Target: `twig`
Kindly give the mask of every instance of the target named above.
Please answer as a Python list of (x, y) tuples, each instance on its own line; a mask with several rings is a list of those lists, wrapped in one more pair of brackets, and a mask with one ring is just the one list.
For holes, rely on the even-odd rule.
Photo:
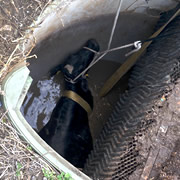
[(15, 49), (13, 51), (7, 61), (6, 66), (9, 65), (13, 56), (19, 47), (19, 43), (18, 45), (16, 45)]
[(8, 111), (7, 109), (5, 113), (4, 112), (0, 119), (0, 123), (2, 120), (6, 115)]
[(2, 178), (7, 170), (10, 166), (7, 166), (6, 168), (0, 176), (0, 180)]

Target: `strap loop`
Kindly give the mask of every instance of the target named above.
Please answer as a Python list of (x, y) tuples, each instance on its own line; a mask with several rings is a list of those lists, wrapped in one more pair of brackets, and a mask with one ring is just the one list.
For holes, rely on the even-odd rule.
[(92, 110), (89, 104), (82, 98), (76, 93), (70, 90), (66, 91), (65, 91), (63, 96), (66, 97), (70, 98), (71, 99), (80, 105), (88, 114), (89, 116), (91, 114)]

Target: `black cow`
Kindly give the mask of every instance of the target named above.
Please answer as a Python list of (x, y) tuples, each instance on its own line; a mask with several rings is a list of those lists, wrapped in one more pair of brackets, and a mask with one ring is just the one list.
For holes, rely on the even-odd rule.
[[(51, 117), (49, 121), (42, 129), (39, 133), (40, 136), (63, 157), (75, 166), (79, 168), (82, 168), (89, 153), (92, 148), (92, 139), (89, 127), (88, 120), (88, 114), (86, 110), (81, 105), (65, 95), (60, 98), (57, 104), (52, 113)], [(95, 53), (83, 47), (87, 47), (95, 51), (99, 51), (99, 47), (98, 43), (94, 40), (89, 40), (78, 52), (69, 56), (64, 62), (64, 63), (56, 67), (51, 73), (53, 75), (59, 70), (64, 74), (65, 80), (65, 89), (68, 91), (74, 92), (80, 96), (92, 109), (93, 107), (93, 98), (90, 91), (88, 87), (88, 83), (85, 76), (83, 75), (76, 80), (75, 83), (71, 82), (76, 76), (84, 70), (93, 60)]]

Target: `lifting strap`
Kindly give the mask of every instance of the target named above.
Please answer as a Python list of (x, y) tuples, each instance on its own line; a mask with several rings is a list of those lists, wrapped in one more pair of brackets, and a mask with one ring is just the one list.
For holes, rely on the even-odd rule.
[(88, 114), (89, 116), (90, 114), (92, 111), (92, 110), (89, 104), (82, 98), (76, 93), (70, 90), (68, 90), (64, 92), (63, 96), (66, 97), (67, 97), (79, 104)]
[[(148, 41), (150, 42), (145, 42), (140, 50), (132, 55), (120, 66), (110, 78), (106, 81), (104, 85), (100, 91), (99, 96), (102, 97), (106, 95), (113, 87), (121, 78), (122, 76), (128, 72), (128, 71), (136, 62), (143, 53), (152, 42), (153, 41)], [(180, 9), (178, 9), (174, 15), (168, 20), (168, 22), (164, 25), (151, 36), (150, 39), (153, 38), (157, 37), (166, 27), (180, 12)]]

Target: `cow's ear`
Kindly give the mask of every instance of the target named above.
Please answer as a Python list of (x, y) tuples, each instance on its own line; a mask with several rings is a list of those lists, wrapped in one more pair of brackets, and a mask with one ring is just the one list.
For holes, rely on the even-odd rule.
[(74, 67), (72, 65), (68, 64), (64, 66), (65, 70), (66, 68), (69, 73), (69, 74), (73, 74), (72, 73), (74, 69)]

